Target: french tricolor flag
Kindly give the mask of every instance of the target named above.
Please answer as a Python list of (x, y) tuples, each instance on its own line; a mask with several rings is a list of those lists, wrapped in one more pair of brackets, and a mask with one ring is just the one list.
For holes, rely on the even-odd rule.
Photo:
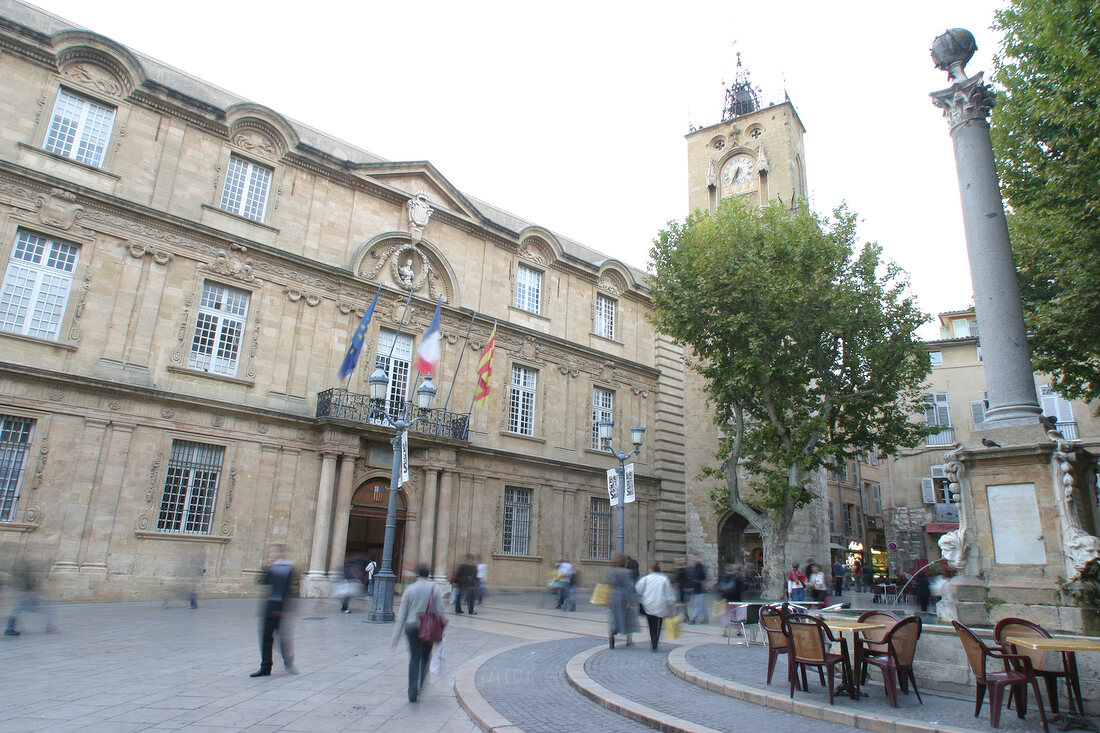
[(437, 303), (437, 307), (430, 325), (423, 337), (417, 350), (413, 368), (422, 375), (435, 375), (440, 357), (440, 334), (441, 298)]

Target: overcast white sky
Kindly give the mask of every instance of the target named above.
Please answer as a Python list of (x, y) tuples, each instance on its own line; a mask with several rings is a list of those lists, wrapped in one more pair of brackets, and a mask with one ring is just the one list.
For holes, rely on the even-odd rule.
[[(806, 127), (806, 167), (814, 208), (824, 213), (844, 199), (863, 217), (862, 237), (879, 242), (908, 271), (921, 306), (930, 313), (965, 308), (973, 302), (948, 125), (927, 94), (947, 85), (946, 75), (933, 67), (928, 50), (935, 36), (952, 26), (973, 31), (980, 49), (966, 71), (990, 71), (999, 38), (989, 27), (1002, 0), (925, 0), (919, 3), (708, 0), (693, 2), (435, 2), (212, 2), (160, 5), (143, 0), (38, 0), (37, 6), (390, 160), (430, 160), (458, 189), (638, 267), (645, 267), (653, 238), (667, 222), (687, 215), (686, 131), (720, 120), (724, 84), (733, 78), (737, 49), (766, 100), (782, 101), (784, 86)], [(939, 329), (929, 326), (922, 335), (937, 338)]]

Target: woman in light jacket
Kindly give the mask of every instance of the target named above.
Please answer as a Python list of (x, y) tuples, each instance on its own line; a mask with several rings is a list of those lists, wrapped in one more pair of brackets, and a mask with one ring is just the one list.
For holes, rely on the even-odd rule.
[(635, 590), (641, 597), (641, 606), (648, 623), (652, 650), (657, 651), (659, 637), (664, 619), (673, 613), (675, 606), (675, 598), (670, 581), (667, 576), (661, 573), (659, 563), (654, 562), (650, 573), (639, 579), (635, 585)]
[(430, 573), (429, 566), (420, 563), (417, 567), (418, 579), (404, 590), (395, 623), (391, 646), (396, 647), (402, 631), (407, 639), (410, 653), (408, 695), (410, 702), (416, 702), (423, 684), (434, 643), (419, 639), (419, 613), (431, 613), (442, 618), (444, 614), (444, 608), (439, 590), (428, 578)]

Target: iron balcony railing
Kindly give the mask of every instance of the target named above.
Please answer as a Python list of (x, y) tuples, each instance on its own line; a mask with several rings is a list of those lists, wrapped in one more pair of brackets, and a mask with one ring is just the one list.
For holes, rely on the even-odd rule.
[(1066, 440), (1074, 440), (1078, 439), (1077, 421), (1059, 421), (1056, 426)]
[(948, 427), (942, 429), (939, 433), (927, 436), (927, 445), (932, 446), (936, 446), (949, 445), (955, 443), (954, 432), (952, 428)]
[(352, 393), (344, 389), (334, 388), (318, 393), (316, 417), (321, 418), (333, 418), (382, 427), (391, 427), (386, 418), (387, 414), (394, 419), (407, 412), (409, 419), (424, 417), (410, 428), (409, 432), (458, 440), (466, 440), (470, 414), (458, 414), (439, 409), (420, 409), (411, 403), (385, 402), (373, 402), (368, 395)]

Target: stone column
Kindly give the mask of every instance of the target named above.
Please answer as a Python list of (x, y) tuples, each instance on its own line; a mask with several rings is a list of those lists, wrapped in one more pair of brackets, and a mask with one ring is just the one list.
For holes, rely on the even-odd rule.
[(437, 497), (437, 487), (440, 473), (440, 469), (430, 468), (424, 468), (424, 475), (425, 480), (420, 513), (420, 537), (418, 554), (415, 560), (420, 563), (426, 563), (438, 574), (434, 562), (436, 501)]
[(954, 29), (938, 37), (933, 44), (932, 53), (937, 67), (948, 71), (953, 86), (930, 94), (935, 106), (942, 108), (949, 123), (954, 147), (967, 246), (989, 401), (983, 429), (1004, 425), (1034, 423), (1041, 412), (1037, 399), (1014, 263), (989, 132), (988, 115), (995, 103), (995, 96), (984, 83), (982, 71), (968, 78), (962, 70), (977, 48), (973, 36), (963, 29)]
[(323, 452), (322, 457), (322, 467), (318, 490), (318, 497), (316, 507), (309, 569), (303, 581), (303, 595), (311, 597), (323, 592), (326, 575), (326, 558), (329, 541), (330, 524), (337, 458), (337, 454), (332, 452)]
[[(54, 573), (77, 574), (79, 570), (82, 544), (91, 530), (88, 521), (93, 503), (92, 499), (100, 474), (99, 464), (108, 421), (94, 418), (84, 419), (84, 429), (79, 448), (79, 457), (75, 465), (82, 468), (73, 473), (67, 500), (64, 505), (62, 526), (66, 528), (59, 541), (56, 561), (50, 572), (52, 577)], [(150, 505), (150, 511), (155, 511), (157, 507)]]
[(438, 493), (438, 509), (436, 521), (435, 562), (435, 579), (444, 581), (449, 577), (450, 567), (454, 562), (450, 550), (451, 546), (450, 519), (453, 490), (453, 471), (443, 471), (440, 482)]
[(119, 509), (119, 502), (125, 478), (125, 469), (135, 425), (112, 422), (107, 442), (101, 446), (103, 452), (101, 462), (104, 469), (100, 475), (99, 485), (93, 497), (92, 520), (85, 534), (85, 546), (79, 572), (105, 576), (108, 571), (109, 550)]
[(340, 461), (339, 479), (333, 523), (331, 534), (332, 538), (329, 553), (329, 567), (330, 575), (338, 579), (342, 578), (343, 563), (345, 559), (350, 508), (352, 496), (355, 456), (351, 455), (343, 455)]

